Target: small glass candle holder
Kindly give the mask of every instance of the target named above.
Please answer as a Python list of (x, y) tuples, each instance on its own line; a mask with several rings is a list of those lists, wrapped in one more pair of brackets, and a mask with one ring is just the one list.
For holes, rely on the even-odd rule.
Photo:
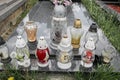
[(110, 63), (110, 61), (114, 58), (112, 57), (116, 56), (116, 52), (115, 48), (111, 45), (107, 45), (102, 52), (103, 62), (106, 63)]

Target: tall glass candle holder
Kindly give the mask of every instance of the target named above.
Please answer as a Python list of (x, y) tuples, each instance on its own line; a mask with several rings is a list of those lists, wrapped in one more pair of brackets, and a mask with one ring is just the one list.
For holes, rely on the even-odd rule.
[(62, 38), (62, 34), (66, 28), (67, 27), (67, 23), (66, 12), (66, 8), (62, 5), (55, 5), (54, 9), (53, 14), (51, 25), (50, 37), (51, 41), (50, 43), (50, 47), (54, 49), (57, 49), (57, 47), (60, 42)]
[(74, 27), (72, 28), (71, 29), (71, 43), (73, 47), (73, 48), (77, 49), (80, 48), (80, 41), (81, 37), (83, 34), (82, 25), (80, 19), (76, 19), (74, 23)]
[(26, 22), (25, 29), (27, 36), (28, 41), (28, 45), (29, 49), (33, 49), (32, 50), (36, 49), (37, 45), (37, 34), (36, 36), (37, 30), (37, 24), (36, 26), (35, 22), (31, 21), (27, 21), (29, 22)]

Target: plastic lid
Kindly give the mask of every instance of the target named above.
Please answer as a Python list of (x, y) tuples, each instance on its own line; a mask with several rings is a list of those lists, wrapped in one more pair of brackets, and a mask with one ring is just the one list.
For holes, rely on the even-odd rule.
[(94, 23), (93, 22), (89, 29), (90, 32), (97, 32), (97, 25)]
[(0, 36), (0, 46), (4, 44), (5, 44), (5, 40)]

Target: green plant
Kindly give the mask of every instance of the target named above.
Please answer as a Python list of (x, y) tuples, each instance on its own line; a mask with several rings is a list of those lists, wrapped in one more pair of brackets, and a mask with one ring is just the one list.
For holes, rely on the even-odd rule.
[(111, 13), (107, 13), (107, 12), (100, 8), (101, 7), (97, 5), (95, 1), (96, 0), (82, 0), (82, 2), (85, 6), (89, 12), (92, 18), (93, 18), (96, 23), (97, 21), (97, 23), (101, 29), (102, 29), (104, 33), (115, 48), (120, 52), (120, 41), (119, 43), (120, 37), (120, 32), (119, 34), (120, 28), (120, 20), (119, 22), (116, 18), (116, 15), (112, 15)]
[(98, 65), (97, 69), (95, 71), (91, 72), (79, 72), (75, 73), (75, 76), (76, 80), (119, 80), (120, 76), (120, 73), (117, 73), (113, 72), (112, 66), (111, 68), (109, 65)]
[(4, 64), (4, 70), (0, 72), (0, 80), (8, 80), (8, 78), (13, 77), (14, 77), (15, 80), (49, 80), (47, 78), (47, 74), (44, 72), (41, 73), (37, 71), (31, 71), (29, 72), (27, 68), (24, 68), (24, 70), (17, 70), (13, 67), (10, 66), (10, 64), (6, 64), (5, 66)]

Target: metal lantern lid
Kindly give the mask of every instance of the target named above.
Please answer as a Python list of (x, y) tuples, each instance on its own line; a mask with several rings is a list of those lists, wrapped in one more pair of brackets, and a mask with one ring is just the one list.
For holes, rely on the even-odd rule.
[(97, 30), (97, 25), (94, 23), (93, 22), (89, 29), (90, 32), (95, 32), (96, 34)]
[(5, 40), (0, 36), (0, 46), (5, 44)]
[(82, 26), (81, 27), (82, 24), (80, 20), (81, 19), (76, 19), (74, 23), (74, 27), (77, 28), (81, 28)]
[(65, 16), (66, 12), (66, 8), (62, 5), (55, 5), (54, 10), (54, 15), (53, 16), (60, 18), (66, 17)]
[(22, 37), (23, 36), (17, 36), (16, 47), (18, 48), (22, 48), (26, 46), (26, 42), (25, 41)]

